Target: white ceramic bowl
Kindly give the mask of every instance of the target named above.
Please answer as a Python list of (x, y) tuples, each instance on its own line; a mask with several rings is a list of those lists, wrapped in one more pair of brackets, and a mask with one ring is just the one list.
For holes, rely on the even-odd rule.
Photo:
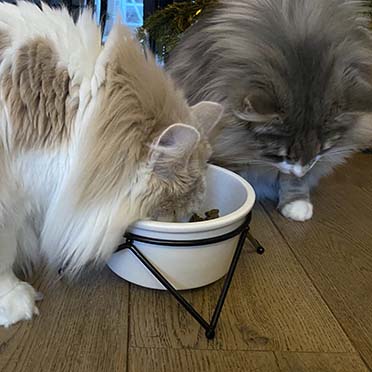
[[(139, 236), (169, 240), (195, 240), (220, 236), (236, 229), (242, 224), (254, 205), (255, 199), (255, 191), (244, 179), (232, 172), (220, 167), (209, 165), (207, 172), (207, 193), (205, 202), (200, 210), (204, 211), (219, 208), (221, 217), (213, 220), (190, 223), (173, 223), (153, 221), (140, 221), (131, 226), (128, 231)], [(158, 270), (172, 283), (175, 288), (180, 290), (201, 287), (216, 281), (226, 274), (230, 265), (239, 237), (239, 235), (222, 242), (200, 246), (180, 247), (153, 245), (134, 241), (135, 245)], [(129, 249), (115, 252), (107, 264), (111, 270), (126, 280), (141, 286), (156, 289), (165, 289), (162, 285), (142, 264)]]

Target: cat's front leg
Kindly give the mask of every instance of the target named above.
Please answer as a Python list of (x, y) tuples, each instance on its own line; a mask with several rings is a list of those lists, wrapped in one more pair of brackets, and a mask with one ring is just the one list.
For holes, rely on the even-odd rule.
[(7, 327), (22, 320), (28, 320), (32, 319), (33, 315), (38, 315), (39, 312), (35, 304), (38, 295), (32, 286), (25, 282), (20, 281), (11, 271), (0, 275), (0, 286), (1, 290), (0, 297), (0, 326), (3, 326)]
[(16, 241), (15, 232), (8, 228), (4, 227), (0, 229), (0, 326), (4, 326), (7, 327), (19, 321), (31, 319), (34, 314), (38, 314), (38, 310), (34, 302), (38, 299), (38, 294), (30, 284), (20, 281), (11, 270), (16, 257)]
[(307, 182), (306, 178), (299, 178), (293, 175), (280, 174), (279, 179), (279, 201), (278, 208), (284, 217), (297, 221), (305, 221), (311, 219), (313, 212), (313, 206), (310, 200), (310, 188)]

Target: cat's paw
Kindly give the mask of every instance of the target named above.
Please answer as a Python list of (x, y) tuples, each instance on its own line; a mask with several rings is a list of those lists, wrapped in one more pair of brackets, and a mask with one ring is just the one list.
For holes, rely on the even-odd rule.
[(40, 314), (34, 302), (39, 299), (38, 297), (39, 295), (32, 286), (25, 282), (19, 282), (11, 291), (0, 298), (0, 326), (10, 327), (9, 326), (22, 320), (30, 320), (34, 314), (36, 315)]
[(313, 206), (309, 201), (303, 200), (297, 200), (284, 205), (284, 206), (281, 210), (282, 215), (290, 219), (297, 221), (305, 221), (311, 219), (313, 214)]

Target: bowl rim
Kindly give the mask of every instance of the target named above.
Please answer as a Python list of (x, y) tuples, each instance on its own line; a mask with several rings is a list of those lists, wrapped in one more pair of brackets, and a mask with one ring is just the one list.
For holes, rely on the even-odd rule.
[(140, 220), (128, 227), (128, 232), (139, 234), (134, 230), (143, 230), (155, 232), (162, 232), (174, 234), (177, 233), (194, 233), (221, 229), (235, 223), (249, 214), (254, 205), (256, 199), (256, 195), (254, 189), (247, 181), (237, 174), (225, 168), (211, 164), (207, 164), (209, 168), (213, 168), (234, 178), (244, 187), (247, 195), (245, 202), (236, 210), (224, 216), (212, 220), (189, 223), (185, 222), (164, 222), (149, 220)]

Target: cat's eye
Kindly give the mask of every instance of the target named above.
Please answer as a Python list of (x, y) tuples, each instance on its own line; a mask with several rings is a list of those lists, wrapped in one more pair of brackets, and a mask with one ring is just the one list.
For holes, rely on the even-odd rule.
[(318, 154), (319, 155), (323, 155), (332, 149), (332, 144), (328, 143), (324, 144), (321, 148), (321, 149)]
[(282, 122), (282, 118), (278, 115), (276, 115), (272, 118), (271, 123), (272, 124), (276, 125), (277, 124), (281, 124)]
[(269, 160), (275, 162), (282, 162), (284, 159), (284, 157), (279, 155), (273, 154), (266, 154), (265, 157)]

